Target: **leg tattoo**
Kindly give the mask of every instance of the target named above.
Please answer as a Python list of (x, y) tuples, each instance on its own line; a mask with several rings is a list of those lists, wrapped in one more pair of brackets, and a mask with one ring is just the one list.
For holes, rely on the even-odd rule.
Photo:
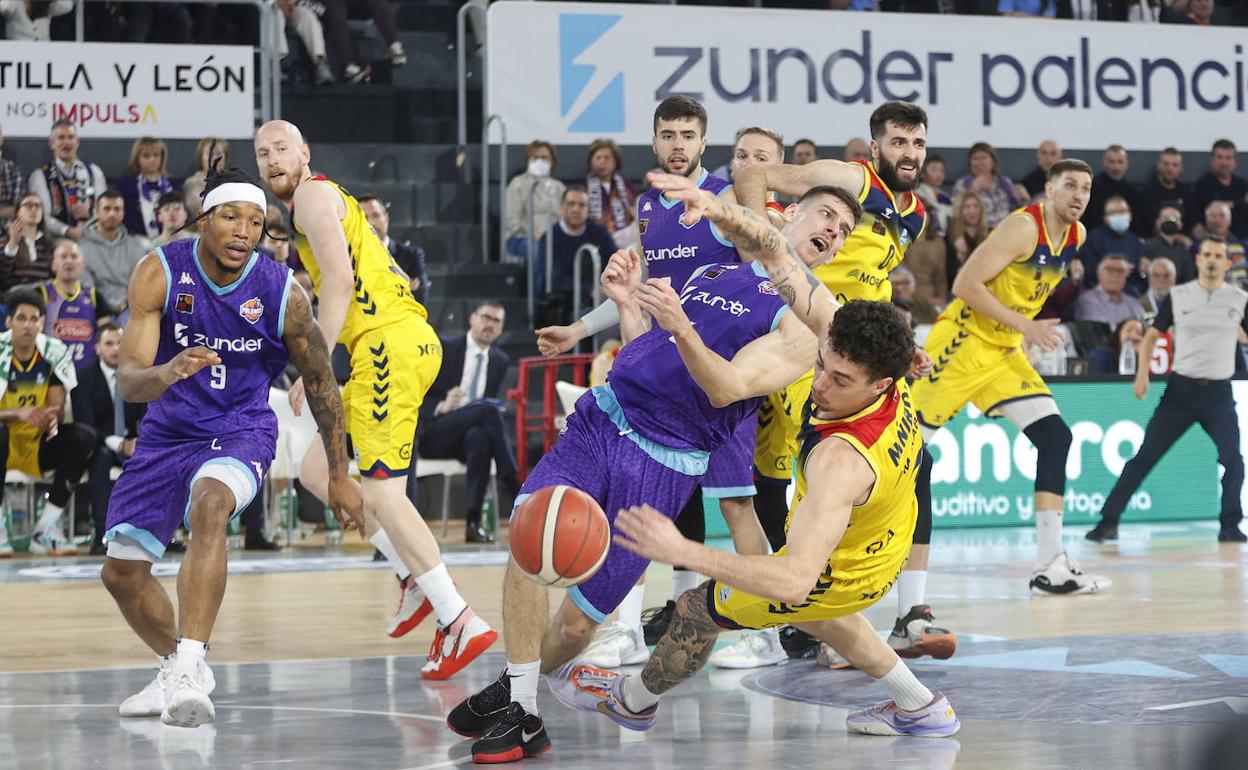
[(707, 604), (708, 587), (706, 583), (684, 593), (677, 599), (674, 617), (642, 674), (642, 680), (648, 690), (656, 695), (663, 693), (692, 676), (703, 667), (713, 650), (714, 644), (721, 629), (711, 618)]

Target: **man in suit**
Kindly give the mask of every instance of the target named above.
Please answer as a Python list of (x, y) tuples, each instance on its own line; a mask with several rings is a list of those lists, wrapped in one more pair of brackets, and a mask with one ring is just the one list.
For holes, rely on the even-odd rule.
[(146, 411), (146, 405), (139, 403), (123, 403), (117, 388), (117, 369), (121, 356), (122, 327), (111, 321), (100, 327), (96, 335), (95, 350), (98, 359), (79, 370), (79, 386), (70, 394), (76, 421), (93, 427), (99, 442), (90, 466), (89, 489), (94, 529), (90, 555), (103, 555), (106, 549), (102, 541), (111, 489), (110, 470), (134, 453), (139, 422)]
[(480, 304), (469, 317), (469, 331), (463, 335), (442, 339), (443, 359), (439, 374), (426, 394), (419, 421), (418, 442), (419, 456), (431, 459), (457, 459), (466, 464), (467, 540), (471, 542), (490, 542), (494, 537), (482, 528), (480, 516), (493, 461), (499, 479), (508, 495), (513, 497), (518, 490), (516, 461), (506, 437), (506, 429), (498, 403), (503, 380), (509, 366), (509, 357), (492, 346), (504, 328), (505, 312), (500, 301), (487, 301)]
[(399, 266), (409, 277), (411, 291), (419, 303), (426, 304), (430, 284), (426, 268), (425, 251), (407, 242), (400, 243), (390, 238), (388, 233), (389, 217), (387, 206), (381, 199), (374, 195), (363, 195), (358, 200), (367, 220)]

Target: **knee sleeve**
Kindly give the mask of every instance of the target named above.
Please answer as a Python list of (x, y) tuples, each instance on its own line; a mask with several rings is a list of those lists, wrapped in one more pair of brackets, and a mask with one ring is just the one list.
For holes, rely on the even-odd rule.
[(703, 507), (702, 490), (698, 487), (685, 506), (677, 516), (675, 520), (678, 529), (686, 538), (701, 543), (705, 542), (705, 515)]
[(1037, 466), (1035, 484), (1035, 491), (1064, 495), (1066, 483), (1066, 463), (1072, 440), (1071, 430), (1060, 415), (1048, 415), (1027, 426), (1023, 432), (1037, 449)]
[(787, 495), (788, 484), (758, 483), (754, 502), (756, 514), (773, 552), (778, 552), (784, 545), (786, 541), (785, 524), (788, 512)]
[(918, 506), (918, 512), (915, 530), (912, 543), (919, 545), (930, 545), (932, 522), (931, 489), (931, 478), (933, 457), (925, 446), (921, 453), (918, 477), (916, 481), (916, 494)]

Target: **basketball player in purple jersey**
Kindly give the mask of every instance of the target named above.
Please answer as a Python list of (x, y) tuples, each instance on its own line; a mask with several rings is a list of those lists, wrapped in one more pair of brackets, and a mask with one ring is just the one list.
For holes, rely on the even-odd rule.
[(83, 287), (79, 281), (85, 265), (77, 244), (69, 239), (58, 244), (54, 251), (52, 263), (53, 279), (39, 286), (47, 307), (45, 319), (45, 333), (62, 340), (72, 352), (75, 368), (79, 369), (96, 361), (95, 342), (97, 327), (117, 313), (93, 287)]
[[(679, 293), (660, 278), (641, 282), (641, 257), (631, 250), (614, 253), (603, 275), (603, 287), (619, 308), (625, 342), (606, 385), (592, 389), (579, 399), (564, 434), (527, 478), (517, 502), (546, 485), (567, 484), (593, 496), (610, 519), (631, 500), (668, 500), (677, 511), (695, 490), (712, 453), (731, 439), (741, 422), (751, 422), (762, 397), (801, 375), (814, 354), (814, 336), (789, 315), (759, 266), (737, 263), (707, 265), (696, 269)], [(539, 672), (551, 672), (583, 651), (594, 631), (631, 590), (649, 562), (612, 548), (595, 576), (568, 590), (556, 617), (548, 623), (546, 590), (529, 579), (510, 561), (504, 581), (504, 626), (509, 664), (499, 680), (459, 705), (448, 717), (448, 726), (458, 734), (480, 738), (471, 749), (477, 762), (508, 762), (544, 752), (550, 747), (536, 705)], [(787, 210), (786, 239), (807, 263), (816, 265), (830, 258), (850, 231), (858, 210), (854, 198), (836, 188), (816, 188)], [(727, 359), (737, 377), (709, 394), (697, 386), (694, 372)], [(658, 323), (651, 326), (646, 313), (653, 313)]]
[[(263, 190), (241, 170), (208, 174), (198, 238), (171, 242), (142, 258), (131, 278), (129, 288), (130, 323), (123, 338), (117, 385), (125, 401), (149, 403), (134, 456), (127, 461), (110, 500), (106, 534), (107, 556), (101, 577), (133, 630), (159, 656), (159, 672), (152, 682), (120, 705), (122, 717), (160, 717), (165, 724), (192, 727), (214, 720), (215, 710), (209, 698), (216, 682), (204, 658), (226, 583), (226, 524), (255, 497), (276, 451), (277, 420), (268, 404), (269, 384), (292, 361), (304, 377), (308, 402), (320, 429), (330, 466), (329, 498), (343, 526), (362, 523), (362, 500), (348, 477), (343, 410), (324, 338), (312, 317), (309, 301), (288, 269), (254, 251), (263, 233), (267, 205)], [(178, 574), (179, 611), (176, 624), (169, 596), (150, 572), (176, 528), (185, 522), (193, 537)]]

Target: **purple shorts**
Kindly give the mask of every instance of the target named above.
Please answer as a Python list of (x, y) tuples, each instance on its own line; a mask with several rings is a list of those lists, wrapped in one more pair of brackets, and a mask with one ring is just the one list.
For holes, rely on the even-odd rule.
[[(630, 431), (610, 389), (604, 386), (585, 393), (577, 402), (563, 434), (529, 474), (516, 499), (517, 506), (539, 489), (560, 484), (574, 487), (590, 495), (603, 509), (613, 528), (618, 510), (645, 503), (674, 519), (695, 491), (706, 462), (706, 453), (668, 449)], [(588, 617), (600, 623), (617, 607), (647, 568), (649, 561), (612, 543), (602, 567), (591, 578), (567, 590), (570, 598)]]
[(110, 497), (104, 541), (117, 541), (138, 548), (155, 559), (161, 558), (176, 529), (185, 522), (188, 528), (192, 486), (200, 478), (214, 478), (225, 484), (234, 493), (236, 505), (233, 516), (238, 516), (257, 494), (264, 476), (275, 455), (275, 440), (265, 433), (253, 432), (216, 437), (209, 440), (192, 440), (173, 445), (139, 441), (134, 455), (126, 461)]
[(754, 481), (754, 459), (757, 429), (757, 421), (752, 413), (749, 419), (743, 420), (727, 443), (711, 453), (707, 471), (701, 480), (702, 491), (705, 497), (721, 498), (753, 497), (757, 492)]

